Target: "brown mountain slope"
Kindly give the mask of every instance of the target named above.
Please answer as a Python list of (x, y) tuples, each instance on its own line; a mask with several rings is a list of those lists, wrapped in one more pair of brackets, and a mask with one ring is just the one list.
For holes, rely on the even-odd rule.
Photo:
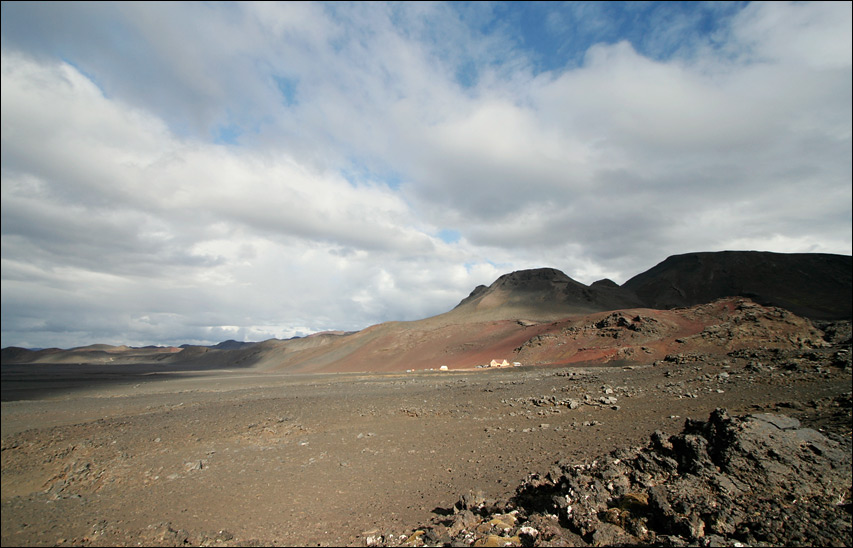
[(648, 363), (675, 354), (724, 356), (730, 352), (757, 345), (767, 348), (808, 348), (822, 345), (822, 333), (809, 321), (780, 308), (765, 307), (743, 298), (729, 298), (694, 307), (672, 310), (658, 310), (639, 308), (576, 315), (553, 322), (534, 324), (510, 320), (500, 320), (431, 326), (416, 322), (380, 324), (354, 334), (333, 339), (323, 346), (295, 349), (282, 344), (277, 351), (259, 354), (255, 366), (265, 369), (298, 372), (397, 371), (431, 369), (437, 370), (443, 365), (451, 369), (469, 369), (488, 364), (493, 359), (519, 362), (524, 365), (604, 363), (623, 365)]
[(437, 369), (444, 365), (451, 369), (470, 368), (488, 363), (493, 359), (509, 359), (516, 348), (528, 339), (549, 329), (547, 323), (568, 317), (616, 309), (641, 306), (639, 299), (608, 279), (586, 286), (552, 267), (512, 272), (500, 277), (488, 287), (481, 285), (449, 312), (421, 320), (409, 322), (390, 322), (372, 326), (360, 332), (328, 340), (328, 345), (305, 348), (288, 341), (273, 352), (259, 357), (255, 363), (259, 367), (298, 372), (335, 371), (393, 371)]
[(628, 280), (622, 287), (636, 294), (648, 307), (660, 309), (689, 306), (709, 302), (726, 296), (744, 296), (762, 304), (782, 307), (804, 317), (821, 320), (849, 319), (853, 314), (853, 297), (851, 293), (853, 270), (853, 257), (828, 254), (787, 254), (752, 251), (698, 252), (672, 256), (651, 269)]

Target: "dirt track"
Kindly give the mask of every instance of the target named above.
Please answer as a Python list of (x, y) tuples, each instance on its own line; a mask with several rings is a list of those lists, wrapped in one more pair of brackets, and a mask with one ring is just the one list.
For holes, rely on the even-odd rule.
[(776, 363), (748, 358), (681, 360), (640, 367), (513, 368), (489, 371), (365, 375), (351, 374), (295, 376), (216, 371), (185, 375), (142, 376), (84, 388), (55, 385), (32, 400), (6, 401), (2, 404), (2, 545), (182, 545), (363, 545), (368, 535), (407, 531), (453, 505), (463, 493), (479, 489), (487, 497), (508, 498), (529, 472), (546, 470), (559, 459), (589, 460), (616, 448), (643, 444), (655, 430), (677, 433), (687, 417), (703, 419), (717, 406), (735, 413), (782, 407), (808, 424), (849, 436), (849, 418), (830, 417), (819, 403), (851, 390), (850, 368), (831, 366), (834, 348)]

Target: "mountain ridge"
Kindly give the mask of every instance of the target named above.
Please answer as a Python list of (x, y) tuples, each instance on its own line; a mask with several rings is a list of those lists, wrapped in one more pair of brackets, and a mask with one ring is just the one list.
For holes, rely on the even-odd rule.
[(695, 252), (671, 256), (650, 269), (631, 278), (620, 286), (633, 292), (650, 308), (668, 309), (706, 303), (715, 299), (732, 296), (744, 296), (764, 305), (779, 306), (799, 315), (815, 320), (839, 320), (853, 317), (853, 295), (851, 291), (851, 273), (853, 269), (853, 256), (818, 253), (801, 253), (789, 254), (760, 251), (723, 251), (719, 252)]

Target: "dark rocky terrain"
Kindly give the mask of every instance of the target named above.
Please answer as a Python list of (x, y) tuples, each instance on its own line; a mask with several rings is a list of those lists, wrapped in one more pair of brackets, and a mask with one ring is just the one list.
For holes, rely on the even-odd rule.
[[(532, 474), (518, 486), (513, 497), (500, 501), (486, 498), (482, 493), (468, 493), (429, 525), (399, 536), (371, 537), (367, 545), (538, 546), (602, 546), (635, 545), (692, 546), (849, 546), (851, 541), (851, 436), (835, 431), (825, 434), (802, 426), (800, 421), (783, 414), (756, 413), (733, 417), (723, 409), (715, 409), (706, 421), (688, 419), (679, 434), (669, 436), (657, 430), (644, 447), (618, 450), (586, 463), (561, 460), (548, 471)], [(819, 404), (837, 407), (849, 420), (850, 392)]]

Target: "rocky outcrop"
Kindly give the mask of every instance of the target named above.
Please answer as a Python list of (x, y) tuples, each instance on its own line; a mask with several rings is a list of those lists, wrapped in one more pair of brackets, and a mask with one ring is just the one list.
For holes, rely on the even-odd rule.
[[(454, 507), (428, 525), (408, 534), (371, 539), (374, 545), (517, 546), (607, 546), (615, 545), (712, 546), (850, 546), (851, 539), (851, 442), (849, 434), (832, 439), (786, 415), (761, 413), (735, 417), (717, 408), (706, 421), (687, 420), (681, 433), (671, 436), (655, 431), (646, 447), (617, 451), (588, 463), (560, 462), (544, 474), (532, 474), (516, 489), (516, 495), (509, 501), (493, 501), (476, 494), (465, 494)], [(850, 407), (850, 394), (846, 394), (839, 405)]]
[[(572, 363), (580, 362), (638, 364), (656, 362), (671, 353), (690, 353), (721, 357), (734, 350), (750, 347), (775, 348), (793, 350), (819, 348), (829, 344), (810, 320), (795, 315), (782, 308), (762, 306), (744, 298), (729, 298), (689, 308), (664, 311), (646, 309), (617, 311), (606, 314), (601, 313), (553, 324), (549, 330), (542, 330), (515, 349), (515, 359), (525, 364)], [(833, 324), (826, 324), (827, 328), (838, 330)]]

